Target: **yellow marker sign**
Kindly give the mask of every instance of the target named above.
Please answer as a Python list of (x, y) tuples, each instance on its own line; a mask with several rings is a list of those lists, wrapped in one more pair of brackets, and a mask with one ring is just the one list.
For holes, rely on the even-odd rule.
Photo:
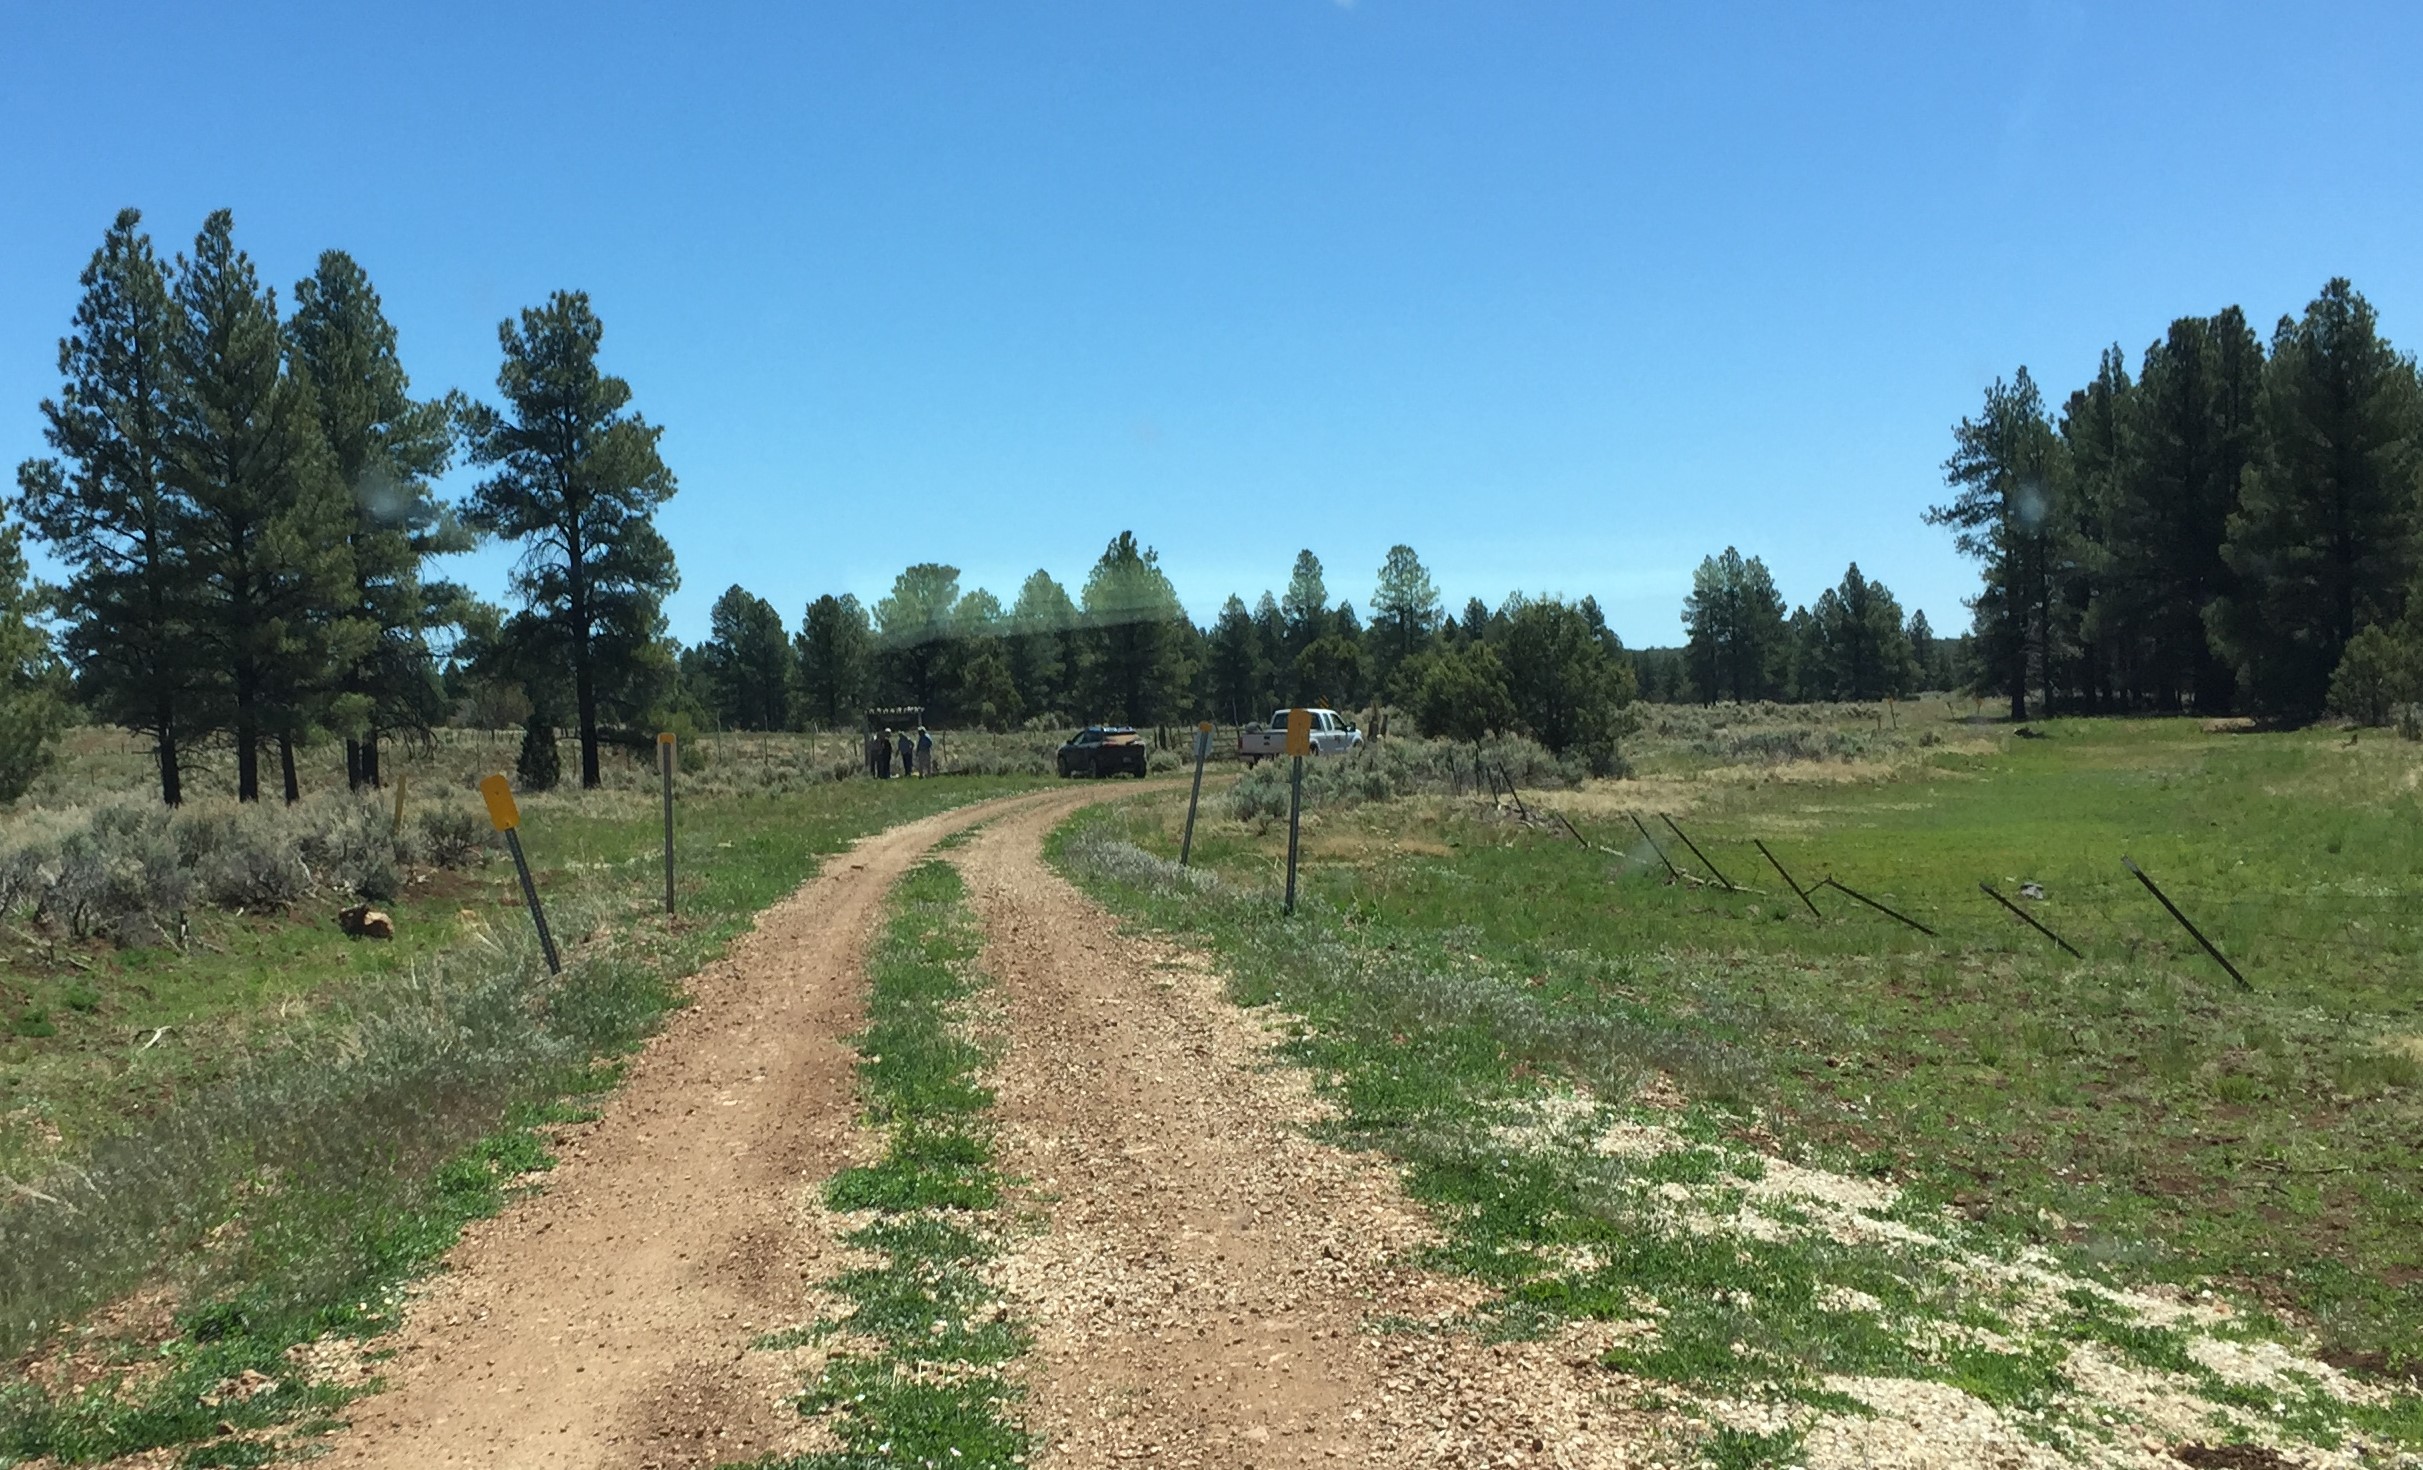
[(656, 740), (659, 745), (672, 745), (675, 741), (675, 733), (669, 732), (659, 732)]
[(1286, 748), (1288, 755), (1301, 757), (1311, 755), (1315, 752), (1312, 737), (1312, 711), (1304, 708), (1295, 708), (1289, 712)]
[(490, 775), (482, 780), (480, 789), (494, 828), (499, 831), (510, 831), (518, 827), (518, 810), (507, 778), (500, 773)]

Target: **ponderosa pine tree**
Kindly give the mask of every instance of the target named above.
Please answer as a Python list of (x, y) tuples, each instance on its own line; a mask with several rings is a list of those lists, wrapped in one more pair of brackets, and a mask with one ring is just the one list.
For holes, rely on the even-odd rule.
[(854, 594), (822, 595), (807, 606), (796, 642), (796, 657), (804, 717), (831, 729), (853, 724), (872, 693), (873, 630), (868, 615)]
[(1388, 694), (1399, 669), (1426, 647), (1437, 632), (1443, 615), (1442, 603), (1431, 576), (1411, 546), (1400, 544), (1390, 547), (1379, 570), (1372, 603), (1372, 618), (1367, 637), (1371, 683), (1375, 690)]
[(1303, 549), (1297, 554), (1286, 590), (1279, 601), (1283, 617), (1284, 659), (1290, 668), (1299, 654), (1329, 630), (1331, 611), (1328, 603), (1322, 564), (1310, 549)]
[(1260, 718), (1267, 711), (1261, 700), (1268, 682), (1268, 670), (1259, 632), (1242, 598), (1232, 593), (1224, 603), (1207, 639), (1207, 693), (1212, 709), (1233, 725)]
[(1684, 602), (1683, 619), (1687, 632), (1686, 660), (1696, 692), (1709, 704), (1721, 699), (1748, 701), (1773, 697), (1779, 686), (1787, 652), (1784, 645), (1785, 604), (1761, 558), (1743, 556), (1729, 545), (1720, 556), (1704, 558), (1693, 577), (1693, 589)]
[(2373, 308), (2345, 279), (2333, 279), (2299, 318), (2281, 320), (2258, 398), (2261, 446), (2244, 479), (2239, 507), (2228, 519), (2223, 558), (2238, 585), (2210, 614), (2209, 628), (2253, 699), (2265, 710), (2301, 716), (2323, 709), (2331, 676), (2349, 642), (2364, 625), (2397, 621), (2418, 565), (2418, 518), (2423, 515), (2423, 402), (2414, 365), (2379, 335)]
[(169, 355), (178, 376), (168, 434), (167, 480), (193, 510), (185, 556), (197, 591), (191, 625), (218, 685), (236, 756), (238, 800), (259, 799), (259, 745), (277, 742), (286, 800), (299, 799), (294, 746), (330, 714), (333, 669), (349, 667), (369, 648), (375, 630), (355, 614), (348, 537), (352, 511), (331, 464), (308, 379), (289, 371), (274, 296), (262, 287), (249, 257), (232, 243), (232, 215), (223, 209), (208, 216), (190, 259), (179, 258), (173, 295), (177, 310)]
[(1853, 562), (1838, 587), (1823, 592), (1811, 612), (1821, 697), (1851, 701), (1869, 701), (1908, 694), (1918, 674), (1898, 602), (1884, 584), (1869, 580)]
[(1064, 586), (1040, 568), (1025, 579), (1009, 614), (1010, 638), (1008, 649), (1011, 670), (1029, 714), (1064, 713), (1074, 706), (1076, 677), (1080, 662), (1080, 612)]
[(1928, 509), (1926, 522), (1953, 528), (1957, 549), (1982, 561), (1985, 589), (1972, 604), (1981, 652), (1995, 687), (2007, 696), (2012, 719), (2027, 719), (2029, 686), (2057, 662), (2057, 568), (2064, 523), (2058, 501), (2063, 473), (2060, 440), (2045, 414), (2041, 394), (2024, 366), (2008, 384), (1999, 380), (1987, 390), (1983, 412), (1954, 426), (1955, 452), (1944, 464), (1945, 480), (1959, 492), (1950, 503)]
[(735, 584), (719, 597), (710, 612), (710, 636), (699, 650), (706, 688), (703, 694), (721, 726), (730, 729), (762, 731), (785, 729), (790, 715), (791, 646), (778, 612), (770, 603)]
[(1081, 596), (1087, 636), (1085, 687), (1091, 715), (1141, 727), (1173, 718), (1192, 680), (1187, 658), (1192, 639), (1184, 608), (1152, 549), (1141, 547), (1132, 531), (1123, 531), (1109, 543), (1087, 578)]
[(513, 583), (529, 608), (520, 633), (569, 668), (585, 789), (600, 786), (598, 736), (601, 696), (619, 692), (652, 654), (660, 629), (662, 599), (679, 586), (674, 556), (653, 522), (654, 511), (676, 493), (677, 483), (657, 451), (662, 430), (630, 411), (630, 385), (597, 367), (603, 328), (585, 293), (561, 291), (498, 327), (503, 360), (497, 381), (505, 412), (474, 402), (462, 412), (470, 462), (494, 470), (475, 490), (464, 517), (472, 526), (522, 545)]
[(2161, 340), (2148, 346), (2123, 415), (2125, 444), (2104, 522), (2094, 620), (2098, 641), (2114, 649), (2124, 689), (2138, 701), (2173, 710), (2188, 702), (2206, 713), (2227, 709), (2235, 699), (2235, 671), (2211, 646), (2207, 615), (2236, 585), (2222, 554), (2229, 514), (2237, 505), (2244, 474), (2260, 445), (2256, 409), (2265, 358), (2260, 342), (2237, 307), (2211, 317), (2177, 318)]
[(29, 460), (18, 468), (21, 515), (67, 570), (55, 600), (80, 699), (101, 719), (151, 740), (161, 799), (172, 807), (182, 801), (182, 764), (188, 744), (208, 732), (196, 706), (202, 673), (192, 625), (195, 591), (187, 554), (193, 512), (168, 481), (168, 440), (177, 390), (169, 346), (177, 323), (166, 274), (135, 209), (121, 210), (79, 279), (83, 292), (56, 361), (65, 382), (59, 397), (42, 403), (45, 438), (55, 457)]
[(943, 717), (948, 696), (949, 640), (953, 631), (953, 612), (960, 600), (959, 569), (938, 563), (917, 563), (897, 575), (892, 590), (873, 607), (879, 686), (885, 698), (922, 707), (930, 720)]
[(2080, 693), (2089, 709), (2099, 709), (2116, 691), (2121, 671), (2129, 665), (2126, 630), (2111, 628), (2095, 612), (2105, 570), (2104, 543), (2128, 462), (2132, 387), (2123, 355), (2116, 345), (2101, 354), (2096, 379), (2067, 399), (2059, 423), (2065, 478), (2057, 502), (2064, 520), (2055, 542), (2054, 642), (2065, 656), (2053, 683)]
[(428, 557), (470, 550), (474, 536), (435, 495), (431, 480), (446, 470), (454, 447), (454, 406), (444, 400), (414, 400), (397, 353), (397, 337), (364, 270), (344, 251), (324, 251), (312, 276), (298, 283), (287, 333), (293, 362), (310, 383), (322, 438), (352, 509), (348, 546), (354, 586), (351, 613), (375, 632), (369, 648), (335, 676), (340, 697), (358, 705), (347, 717), (346, 761), (349, 786), (381, 786), (381, 734), (389, 730), (425, 735), (444, 713), (427, 634), (459, 618), (464, 589), (423, 576)]
[(0, 526), (0, 801), (16, 801), (51, 763), (67, 719), (63, 673), (43, 631), (35, 622), (39, 593), (30, 581), (18, 526)]

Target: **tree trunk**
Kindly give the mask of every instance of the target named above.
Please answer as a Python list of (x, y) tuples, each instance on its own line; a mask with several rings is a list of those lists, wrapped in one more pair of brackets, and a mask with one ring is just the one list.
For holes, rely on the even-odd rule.
[(584, 789), (596, 789), (602, 785), (599, 760), (595, 694), (586, 629), (575, 631), (576, 644), (575, 675), (577, 711), (581, 753), (582, 785)]
[(361, 744), (361, 771), (363, 782), (373, 789), (383, 789), (383, 778), (381, 760), (380, 733), (374, 725), (366, 729)]
[(284, 799), (289, 806), (299, 803), (300, 792), (294, 752), (294, 742), (291, 732), (282, 731), (277, 735)]
[(158, 733), (156, 751), (163, 804), (172, 808), (182, 804), (181, 772), (173, 705), (164, 695), (156, 706)]
[(239, 688), (234, 733), (238, 764), (238, 798), (240, 802), (257, 802), (259, 795), (259, 752), (257, 747), (260, 734), (258, 720), (251, 694)]
[(344, 742), (347, 782), (349, 791), (360, 791), (363, 782), (361, 742), (349, 736)]

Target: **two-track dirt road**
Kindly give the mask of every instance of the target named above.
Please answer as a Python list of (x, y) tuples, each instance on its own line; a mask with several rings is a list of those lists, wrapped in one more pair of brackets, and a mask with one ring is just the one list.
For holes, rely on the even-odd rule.
[(1426, 1229), (1378, 1162), (1317, 1143), (1301, 1127), (1319, 1113), (1300, 1077), (1267, 1064), (1264, 1029), (1222, 1001), (1207, 969), (1167, 947), (1126, 935), (1042, 862), (1041, 838), (1075, 807), (1133, 786), (1010, 797), (925, 819), (867, 839), (766, 915), (730, 956), (692, 981), (693, 1000), (642, 1052), (596, 1122), (570, 1131), (543, 1190), (473, 1228), (408, 1314), (382, 1393), (360, 1401), (324, 1463), (344, 1467), (702, 1467), (805, 1446), (796, 1379), (780, 1358), (748, 1348), (762, 1331), (805, 1319), (836, 1251), (802, 1203), (851, 1158), (857, 1120), (848, 1036), (860, 1018), (863, 954), (890, 885), (947, 834), (989, 824), (958, 860), (968, 875), (1008, 1028), (998, 1077), (1010, 1171), (1048, 1227), (1014, 1246), (1006, 1284), (1038, 1340), (1023, 1367), (1042, 1465), (1271, 1466), (1358, 1463), (1621, 1465), (1638, 1419), (1597, 1402), (1610, 1381), (1581, 1342), (1483, 1346), (1464, 1333), (1368, 1332), (1373, 1318), (1442, 1318), (1466, 1303), (1458, 1288), (1404, 1264)]

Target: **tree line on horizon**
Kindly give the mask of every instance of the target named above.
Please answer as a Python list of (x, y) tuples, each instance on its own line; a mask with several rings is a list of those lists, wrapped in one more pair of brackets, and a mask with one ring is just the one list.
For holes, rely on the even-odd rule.
[[(771, 603), (735, 585), (714, 603), (708, 637), (688, 648), (668, 635), (661, 607), (679, 575), (653, 514), (678, 488), (628, 384), (598, 366), (603, 327), (583, 293), (564, 291), (500, 324), (496, 402), (414, 395), (375, 289), (344, 251), (325, 251), (282, 308), (217, 211), (186, 253), (164, 261), (129, 208), (93, 254), (58, 362), (63, 388), (41, 406), (50, 453), (20, 465), (13, 523), (0, 528), (0, 799), (23, 793), (71, 718), (115, 725), (150, 741), (162, 800), (175, 805), (198, 752), (232, 752), (239, 799), (259, 799), (269, 762), (288, 801), (299, 796), (298, 749), (341, 741), (349, 784), (380, 785), (382, 745), (452, 724), (522, 729), (525, 784), (554, 784), (559, 730), (575, 737), (582, 784), (599, 785), (600, 746), (644, 743), (657, 728), (770, 729), (853, 726), (869, 707), (912, 705), (957, 725), (1244, 723), (1290, 703), (1397, 711), (1422, 732), (1464, 740), (1515, 732), (1610, 771), (1632, 701), (1866, 700), (1961, 686), (2049, 709), (2220, 709), (2367, 714), (2423, 700), (2423, 598), (2414, 598), (2422, 405), (2413, 362), (2388, 348), (2362, 298), (2337, 280), (2264, 351), (2237, 312), (2180, 320), (2131, 375), (2115, 348), (2054, 420), (2024, 368), (1955, 429), (1951, 502), (1928, 513), (1985, 565), (1971, 633), (1943, 638), (1853, 563), (1838, 584), (1790, 610), (1761, 559), (1728, 547), (1695, 570), (1679, 648), (1625, 649), (1592, 597), (1471, 598), (1453, 615), (1412, 547), (1390, 548), (1366, 615), (1329, 595), (1320, 558), (1302, 550), (1281, 592), (1231, 596), (1198, 628), (1150, 548), (1121, 531), (1074, 589), (1038, 569), (1007, 603), (940, 562), (909, 566), (871, 607), (846, 594), (814, 598), (791, 629)], [(482, 602), (431, 568), (489, 536), (517, 546), (510, 609)], [(58, 587), (32, 584), (22, 551), (29, 532), (66, 568)], [(484, 475), (458, 504), (439, 499), (433, 483), (459, 459)]]

